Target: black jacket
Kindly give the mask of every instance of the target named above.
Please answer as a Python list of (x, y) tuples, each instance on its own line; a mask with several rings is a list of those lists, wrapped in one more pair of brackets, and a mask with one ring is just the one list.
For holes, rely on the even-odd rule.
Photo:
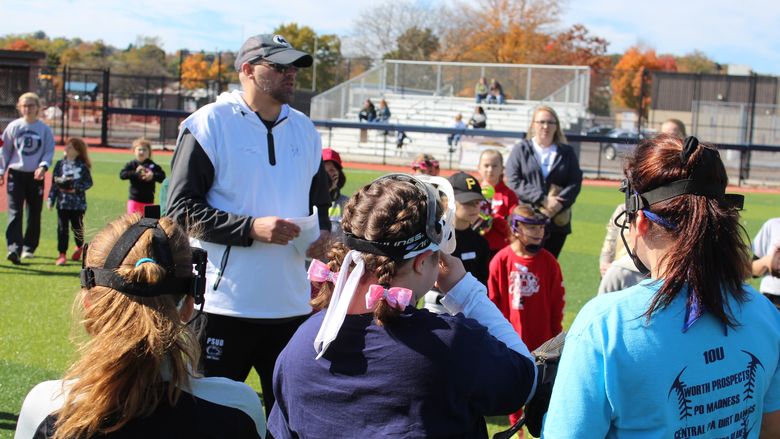
[[(571, 146), (564, 144), (557, 145), (557, 155), (547, 179), (543, 177), (540, 164), (536, 158), (531, 139), (526, 139), (515, 145), (511, 152), (505, 170), (509, 187), (513, 189), (521, 202), (533, 205), (539, 205), (547, 194), (551, 184), (555, 184), (563, 188), (559, 196), (563, 198), (563, 208), (572, 207), (581, 189), (583, 175), (579, 165), (578, 159)], [(571, 224), (561, 227), (550, 224), (553, 231), (571, 233)]]
[[(141, 163), (136, 160), (129, 161), (120, 172), (120, 178), (124, 180), (130, 180), (129, 199), (144, 203), (154, 203), (155, 183), (161, 183), (166, 177), (164, 170), (150, 159), (148, 159)], [(135, 171), (140, 164), (153, 172), (153, 179), (150, 181), (143, 181)]]

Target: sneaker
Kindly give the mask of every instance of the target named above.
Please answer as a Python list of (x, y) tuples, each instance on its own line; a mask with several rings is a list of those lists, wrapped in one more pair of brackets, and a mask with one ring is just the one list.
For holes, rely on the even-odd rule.
[(19, 257), (19, 255), (15, 252), (12, 251), (7, 253), (7, 259), (15, 265), (20, 265), (21, 263)]
[(63, 253), (60, 253), (58, 258), (55, 262), (55, 265), (59, 266), (63, 266), (66, 265), (66, 253), (62, 252)]
[(34, 253), (30, 251), (24, 250), (23, 250), (21, 254), (21, 258), (24, 259), (30, 259), (34, 258)]
[(81, 260), (82, 252), (82, 247), (76, 247), (75, 251), (74, 252), (71, 256), (71, 260), (74, 261), (79, 261)]

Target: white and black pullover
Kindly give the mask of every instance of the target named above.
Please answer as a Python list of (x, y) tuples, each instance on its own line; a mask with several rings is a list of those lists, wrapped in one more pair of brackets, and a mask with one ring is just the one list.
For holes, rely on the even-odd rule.
[(320, 228), (329, 230), (328, 207), (328, 178), (322, 166), (320, 137), (311, 121), (303, 114), (284, 104), (276, 121), (267, 127), (256, 113), (249, 108), (238, 91), (221, 94), (216, 102), (200, 109), (183, 122), (177, 149), (173, 157), (167, 211), (170, 216), (199, 236), (192, 244), (208, 251), (207, 284), (205, 311), (211, 313), (252, 319), (278, 319), (309, 314), (310, 285), (305, 274), (305, 256), (289, 244), (284, 246), (253, 241), (250, 236), (252, 220), (257, 217), (274, 216), (285, 218), (308, 216), (313, 205), (318, 206)]

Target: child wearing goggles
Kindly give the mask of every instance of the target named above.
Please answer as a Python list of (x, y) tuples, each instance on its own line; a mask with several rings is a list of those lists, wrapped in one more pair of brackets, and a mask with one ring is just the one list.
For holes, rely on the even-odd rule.
[[(510, 219), (512, 230), (512, 242), (493, 257), (490, 264), (488, 284), (489, 297), (512, 325), (528, 347), (533, 350), (562, 331), (562, 325), (565, 293), (560, 266), (554, 256), (542, 247), (545, 236), (545, 229), (548, 221), (547, 217), (535, 211), (528, 205), (520, 204), (512, 212)], [(514, 424), (523, 413), (519, 411), (510, 415), (510, 424)]]

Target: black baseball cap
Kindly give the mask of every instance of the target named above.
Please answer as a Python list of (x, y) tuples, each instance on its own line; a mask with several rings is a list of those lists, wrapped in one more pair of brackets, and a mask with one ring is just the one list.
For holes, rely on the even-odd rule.
[(240, 71), (242, 63), (248, 63), (253, 64), (262, 59), (264, 59), (277, 64), (290, 65), (300, 68), (310, 67), (313, 63), (313, 59), (311, 55), (305, 52), (294, 49), (290, 43), (280, 35), (260, 34), (248, 38), (243, 44), (240, 49), (235, 60), (234, 66), (236, 71)]
[(448, 179), (453, 188), (456, 202), (465, 203), (476, 200), (485, 200), (478, 179), (464, 172), (458, 172), (458, 173), (451, 175)]

